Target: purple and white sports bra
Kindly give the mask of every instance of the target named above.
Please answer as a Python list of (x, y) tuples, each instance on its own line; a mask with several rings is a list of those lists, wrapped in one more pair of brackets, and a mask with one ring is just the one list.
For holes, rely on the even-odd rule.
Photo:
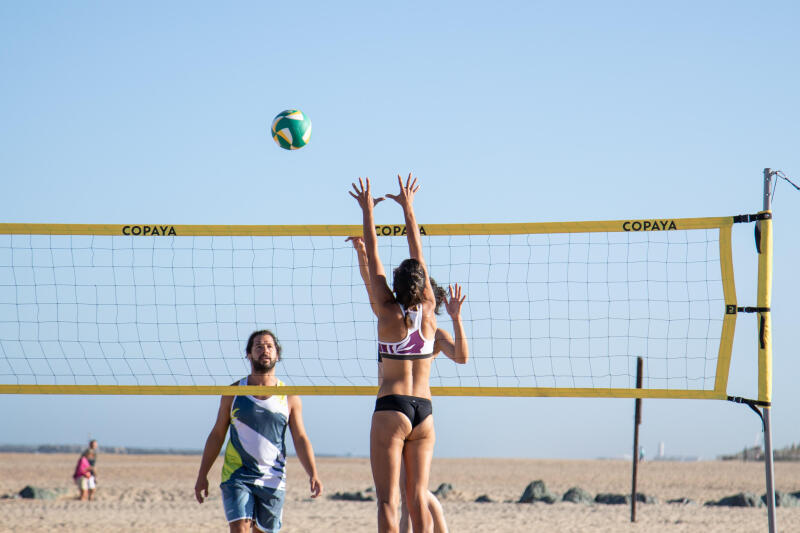
[(403, 340), (396, 342), (387, 342), (378, 340), (378, 362), (382, 361), (383, 358), (405, 360), (425, 359), (433, 356), (434, 339), (428, 340), (423, 337), (421, 331), (422, 313), (420, 309), (414, 310), (409, 310), (403, 309), (406, 316), (410, 317), (412, 321), (412, 325), (409, 329), (407, 335)]

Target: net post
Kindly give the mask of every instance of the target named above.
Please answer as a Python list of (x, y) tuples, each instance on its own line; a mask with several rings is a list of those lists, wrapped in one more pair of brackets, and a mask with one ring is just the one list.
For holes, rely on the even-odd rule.
[[(772, 266), (772, 219), (757, 221), (761, 242), (759, 247), (757, 307), (769, 308), (771, 304)], [(771, 334), (771, 312), (759, 312), (759, 400), (771, 403), (772, 357)], [(763, 417), (765, 473), (766, 477), (766, 499), (768, 514), (769, 533), (776, 533), (776, 507), (774, 485), (774, 463), (772, 443), (771, 418), (771, 409), (768, 405), (762, 408)], [(764, 168), (763, 173), (764, 184), (763, 191), (763, 211), (771, 211), (771, 192), (774, 173), (770, 168)]]
[[(636, 522), (636, 504), (637, 480), (639, 457), (639, 427), (641, 423), (641, 398), (635, 398), (634, 428), (633, 451), (632, 482), (631, 497), (631, 515), (630, 522)], [(642, 389), (642, 384), (643, 360), (640, 355), (637, 359), (636, 389)]]

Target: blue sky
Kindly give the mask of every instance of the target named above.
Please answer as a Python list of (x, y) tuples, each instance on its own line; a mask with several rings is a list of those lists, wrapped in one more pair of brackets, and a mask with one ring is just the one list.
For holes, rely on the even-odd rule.
[[(346, 191), (357, 176), (370, 176), (388, 191), (394, 187), (393, 175), (413, 171), (423, 181), (416, 212), (423, 223), (521, 222), (722, 216), (759, 211), (764, 166), (800, 179), (798, 82), (800, 43), (796, 30), (800, 10), (794, 3), (706, 2), (501, 2), (320, 3), (243, 2), (224, 7), (212, 2), (69, 2), (0, 3), (0, 219), (4, 222), (226, 224), (359, 224), (359, 211)], [(630, 452), (633, 400), (562, 399), (436, 398), (438, 456), (617, 457)], [(201, 448), (216, 415), (217, 397), (120, 397), (0, 396), (4, 444), (81, 443), (90, 435), (109, 445)], [(780, 181), (775, 195), (774, 390), (773, 428), (776, 447), (799, 441), (800, 413), (793, 391), (800, 367), (794, 354), (798, 341), (794, 305), (800, 298), (796, 274), (799, 193)], [(650, 454), (664, 441), (667, 454), (711, 457), (754, 444), (760, 432), (759, 419), (745, 407), (724, 402), (677, 400), (645, 400), (641, 439)], [(318, 453), (366, 455), (371, 398), (304, 398), (306, 424)], [(729, 393), (755, 396), (755, 341), (752, 316), (739, 317)], [(309, 114), (315, 129), (309, 146), (293, 154), (277, 148), (267, 133), (273, 115), (295, 106)], [(755, 305), (755, 264), (751, 228), (736, 228), (734, 239), (739, 304)], [(378, 222), (399, 223), (397, 211), (381, 210)]]

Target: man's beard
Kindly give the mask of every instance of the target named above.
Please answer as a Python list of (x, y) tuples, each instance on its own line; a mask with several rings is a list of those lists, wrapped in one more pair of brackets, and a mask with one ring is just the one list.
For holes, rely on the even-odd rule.
[(269, 360), (265, 363), (263, 363), (259, 360), (251, 360), (252, 364), (253, 372), (260, 374), (266, 373), (273, 369), (277, 363), (277, 359)]

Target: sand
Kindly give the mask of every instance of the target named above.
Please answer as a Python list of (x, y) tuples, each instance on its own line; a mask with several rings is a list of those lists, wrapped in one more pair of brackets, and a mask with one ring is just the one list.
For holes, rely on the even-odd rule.
[[(657, 532), (749, 533), (768, 530), (766, 508), (705, 507), (701, 504), (743, 491), (764, 494), (764, 467), (762, 463), (722, 462), (647, 462), (640, 464), (639, 491), (660, 500), (658, 504), (638, 504), (636, 524), (631, 524), (629, 505), (516, 503), (528, 482), (540, 479), (558, 496), (576, 485), (594, 494), (603, 492), (630, 493), (631, 463), (619, 460), (454, 459), (434, 459), (430, 488), (444, 482), (453, 484), (455, 495), (442, 501), (452, 532)], [(222, 461), (218, 460), (210, 476), (212, 488), (209, 501), (201, 505), (194, 500), (193, 487), (200, 456), (143, 456), (100, 454), (98, 465), (98, 489), (96, 502), (78, 502), (71, 475), (77, 456), (54, 454), (0, 454), (0, 496), (18, 493), (25, 485), (64, 489), (68, 492), (56, 500), (0, 499), (0, 531), (22, 531), (107, 532), (226, 531), (217, 482)], [(375, 531), (375, 503), (336, 501), (326, 497), (336, 492), (364, 491), (372, 485), (368, 459), (351, 458), (318, 458), (318, 466), (325, 488), (325, 495), (316, 501), (309, 498), (307, 481), (299, 464), (293, 457), (289, 462), (289, 487), (286, 498), (284, 533), (327, 532), (359, 533)], [(788, 492), (800, 491), (800, 463), (775, 463), (776, 489)], [(779, 532), (800, 532), (800, 508), (777, 508)], [(669, 504), (665, 501), (685, 497), (694, 500), (693, 504)], [(475, 498), (486, 493), (496, 503), (474, 503)]]

